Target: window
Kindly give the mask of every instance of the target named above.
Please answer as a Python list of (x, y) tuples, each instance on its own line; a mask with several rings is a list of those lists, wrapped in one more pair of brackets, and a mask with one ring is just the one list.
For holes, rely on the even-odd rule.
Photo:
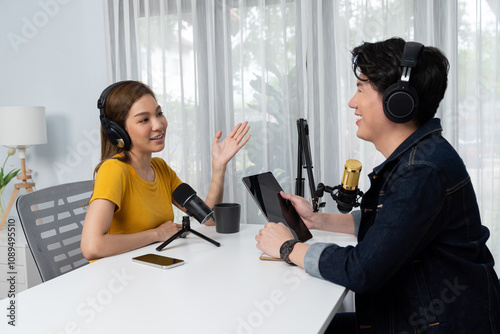
[[(211, 175), (210, 152), (212, 136), (221, 128), (226, 135), (236, 122), (251, 121), (253, 138), (228, 167), (224, 200), (242, 202), (244, 222), (263, 223), (264, 219), (242, 185), (241, 176), (272, 170), (286, 192), (294, 192), (297, 169), (297, 118), (307, 118), (309, 126), (315, 181), (335, 186), (340, 180), (346, 159), (356, 158), (364, 164), (359, 188), (366, 190), (369, 186), (366, 174), (385, 159), (371, 145), (356, 138), (355, 117), (347, 105), (355, 89), (355, 81), (350, 68), (350, 49), (364, 41), (374, 41), (396, 36), (438, 47), (444, 51), (451, 63), (448, 91), (437, 114), (442, 118), (445, 136), (461, 154), (471, 175), (480, 206), (483, 222), (493, 232), (488, 245), (500, 259), (499, 202), (500, 195), (499, 86), (499, 3), (492, 0), (460, 1), (346, 1), (236, 0), (190, 1), (118, 1), (108, 0), (111, 76), (113, 80), (133, 78), (148, 82), (157, 93), (169, 121), (167, 149), (161, 154), (183, 179), (203, 194), (207, 193)], [(327, 201), (326, 211), (334, 211), (336, 207), (331, 199), (324, 197)]]

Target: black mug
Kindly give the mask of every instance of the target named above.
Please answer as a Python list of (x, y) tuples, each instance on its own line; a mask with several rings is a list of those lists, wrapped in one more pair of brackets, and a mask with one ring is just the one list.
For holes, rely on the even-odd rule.
[(215, 205), (213, 209), (214, 213), (214, 219), (216, 226), (216, 233), (234, 233), (239, 232), (240, 226), (240, 216), (241, 208), (240, 204), (236, 203), (221, 203)]

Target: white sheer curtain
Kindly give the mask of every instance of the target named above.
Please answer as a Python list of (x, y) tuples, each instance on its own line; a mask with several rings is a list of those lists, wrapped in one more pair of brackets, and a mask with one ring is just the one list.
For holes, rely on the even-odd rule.
[[(315, 181), (331, 185), (339, 184), (345, 160), (355, 158), (363, 162), (363, 175), (384, 160), (371, 144), (357, 139), (354, 114), (346, 105), (355, 90), (355, 80), (350, 69), (350, 49), (364, 41), (376, 41), (396, 36), (438, 47), (445, 52), (451, 63), (448, 92), (437, 113), (443, 123), (445, 136), (459, 152), (467, 165), (476, 190), (484, 225), (488, 226), (492, 234), (489, 245), (500, 262), (499, 204), (500, 200), (500, 150), (499, 23), (500, 5), (498, 0), (428, 0), (410, 1), (388, 0), (301, 0), (108, 0), (105, 4), (108, 24), (110, 80), (137, 79), (148, 83), (157, 94), (169, 121), (167, 148), (160, 154), (178, 173), (182, 180), (189, 183), (205, 196), (211, 176), (210, 149), (213, 136), (220, 128), (226, 135), (236, 123), (247, 120), (251, 122), (253, 138), (230, 164), (226, 178), (225, 200), (243, 204), (243, 221), (250, 223), (266, 222), (243, 187), (241, 176), (272, 170), (286, 192), (294, 192), (297, 172), (297, 118), (305, 118), (308, 122)], [(334, 203), (325, 195), (327, 212), (337, 211)], [(360, 188), (366, 190), (368, 185), (367, 177), (361, 177)], [(305, 170), (305, 196), (310, 198)]]

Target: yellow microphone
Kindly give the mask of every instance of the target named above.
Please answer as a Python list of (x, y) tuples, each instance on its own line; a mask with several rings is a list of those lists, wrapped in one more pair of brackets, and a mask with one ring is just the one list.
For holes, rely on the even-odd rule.
[(357, 160), (353, 159), (348, 159), (345, 164), (344, 172), (340, 186), (333, 187), (338, 191), (332, 194), (333, 199), (337, 202), (337, 206), (338, 210), (342, 213), (349, 213), (353, 207), (357, 207), (361, 204), (357, 201), (363, 194), (358, 188), (359, 179), (362, 168), (362, 164)]
[[(315, 202), (318, 202), (318, 199), (323, 196), (323, 192), (325, 191), (331, 194), (332, 198), (336, 201), (338, 210), (342, 213), (349, 213), (353, 207), (357, 207), (361, 204), (357, 201), (364, 195), (358, 188), (359, 179), (362, 168), (362, 164), (357, 160), (353, 159), (348, 159), (345, 164), (344, 173), (340, 185), (332, 187), (320, 183), (315, 194)], [(319, 203), (318, 208), (324, 206), (324, 203)]]
[(362, 169), (362, 164), (358, 160), (352, 159), (346, 160), (344, 172), (341, 183), (343, 189), (350, 191), (353, 191), (357, 189), (359, 181), (360, 173)]

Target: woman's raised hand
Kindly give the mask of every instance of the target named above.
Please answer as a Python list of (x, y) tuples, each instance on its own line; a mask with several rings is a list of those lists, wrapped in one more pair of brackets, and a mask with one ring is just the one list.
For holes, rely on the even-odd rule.
[(249, 130), (248, 122), (244, 122), (236, 125), (231, 132), (225, 139), (220, 142), (219, 141), (222, 135), (222, 131), (219, 131), (214, 137), (212, 145), (212, 156), (214, 161), (220, 164), (225, 166), (240, 149), (247, 143), (251, 136), (249, 135), (245, 136)]

